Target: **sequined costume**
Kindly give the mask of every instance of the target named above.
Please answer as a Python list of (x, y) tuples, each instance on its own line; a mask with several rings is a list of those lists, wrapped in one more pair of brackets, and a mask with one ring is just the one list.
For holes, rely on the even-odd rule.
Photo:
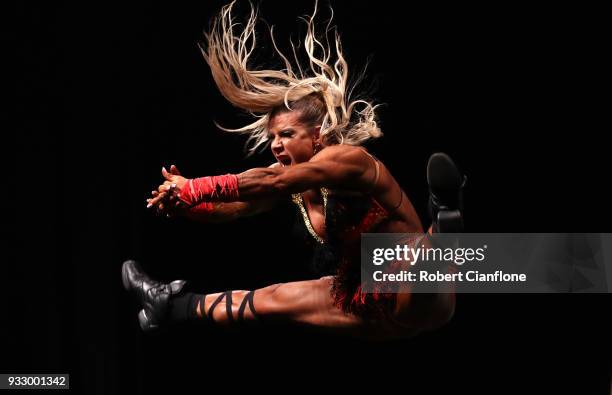
[(370, 196), (360, 193), (337, 191), (332, 191), (322, 188), (321, 193), (324, 202), (326, 237), (324, 238), (317, 234), (311, 224), (301, 194), (292, 194), (292, 199), (298, 210), (297, 229), (302, 229), (302, 235), (314, 248), (312, 263), (312, 269), (319, 276), (334, 275), (332, 291), (336, 305), (345, 311), (364, 317), (375, 317), (388, 312), (395, 302), (395, 294), (385, 293), (363, 293), (362, 288), (360, 266), (360, 244), (361, 234), (375, 232), (378, 226), (388, 218), (388, 213), (377, 201)]

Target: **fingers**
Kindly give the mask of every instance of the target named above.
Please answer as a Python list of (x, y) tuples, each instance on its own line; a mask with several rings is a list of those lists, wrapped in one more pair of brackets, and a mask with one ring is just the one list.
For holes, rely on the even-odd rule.
[(176, 184), (172, 184), (169, 186), (168, 193), (168, 201), (170, 205), (170, 207), (177, 208), (184, 208), (188, 206), (180, 199), (181, 194), (179, 189)]
[(176, 189), (176, 184), (171, 182), (172, 181), (166, 181), (158, 187), (158, 192), (161, 193), (165, 192), (169, 192), (174, 189)]
[[(156, 207), (154, 208), (159, 209), (161, 203), (168, 199), (169, 192), (172, 188), (171, 185), (167, 185), (161, 184), (157, 191), (151, 191), (152, 198), (147, 199), (147, 208)], [(163, 209), (163, 204), (161, 206)]]
[(172, 174), (169, 173), (165, 168), (166, 167), (162, 167), (162, 175), (166, 180), (171, 181), (172, 181)]
[(160, 185), (157, 191), (151, 191), (152, 198), (147, 199), (147, 208), (155, 207), (158, 212), (160, 211), (167, 210), (174, 208), (182, 208), (186, 207), (185, 203), (180, 200), (180, 192), (175, 183), (165, 182), (164, 184)]
[(175, 165), (171, 165), (170, 169), (170, 173), (173, 175), (181, 175), (180, 171), (178, 169)]
[(166, 193), (159, 193), (156, 191), (152, 191), (153, 198), (147, 199), (147, 208), (155, 207), (159, 205), (166, 197)]
[(151, 208), (155, 210), (157, 214), (162, 215), (166, 215), (164, 216), (170, 217), (172, 204), (173, 203), (169, 202), (168, 195), (167, 193), (158, 193), (157, 196), (151, 199), (147, 199), (148, 204), (146, 208)]
[(146, 199), (147, 204), (147, 208), (149, 208), (153, 206), (153, 202), (154, 198), (158, 197), (160, 195), (158, 191), (154, 190), (150, 192), (152, 196), (153, 197)]
[(151, 191), (151, 198), (146, 199), (148, 209), (153, 208), (160, 214), (164, 214), (169, 217), (170, 211), (176, 208), (182, 208), (188, 206), (180, 200), (180, 189), (176, 187), (177, 176), (180, 176), (179, 182), (182, 178), (178, 169), (175, 165), (171, 165), (169, 173), (164, 166), (162, 169), (162, 175), (165, 180), (157, 189), (158, 190)]

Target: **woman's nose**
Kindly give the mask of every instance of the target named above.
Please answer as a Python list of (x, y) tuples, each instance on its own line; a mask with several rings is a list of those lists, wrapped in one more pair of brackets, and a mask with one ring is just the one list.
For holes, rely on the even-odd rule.
[(275, 137), (271, 144), (271, 148), (274, 153), (278, 153), (282, 152), (283, 148), (282, 144), (280, 139), (276, 138)]

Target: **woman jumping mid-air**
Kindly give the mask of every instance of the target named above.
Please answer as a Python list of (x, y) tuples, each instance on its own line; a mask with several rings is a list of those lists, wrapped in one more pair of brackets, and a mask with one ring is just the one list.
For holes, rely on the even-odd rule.
[[(232, 16), (233, 3), (224, 7), (213, 22), (202, 51), (219, 91), (233, 105), (257, 116), (253, 123), (233, 131), (248, 134), (252, 153), (269, 143), (277, 162), (266, 168), (254, 168), (241, 173), (189, 179), (182, 177), (175, 166), (161, 172), (165, 180), (148, 200), (148, 207), (169, 215), (182, 215), (197, 220), (214, 222), (227, 221), (269, 210), (278, 202), (291, 199), (301, 216), (304, 230), (316, 246), (314, 265), (322, 277), (316, 280), (282, 283), (255, 290), (238, 290), (205, 294), (188, 293), (183, 288), (186, 281), (178, 280), (167, 284), (150, 279), (135, 260), (123, 263), (122, 276), (124, 286), (135, 295), (142, 307), (138, 315), (141, 328), (147, 332), (172, 322), (203, 320), (220, 325), (235, 325), (241, 322), (290, 322), (354, 336), (380, 339), (406, 337), (439, 327), (448, 321), (453, 314), (455, 301), (453, 293), (368, 293), (363, 290), (360, 275), (360, 233), (426, 233), (409, 199), (384, 164), (359, 145), (382, 134), (376, 122), (375, 107), (367, 101), (350, 99), (347, 84), (347, 65), (343, 57), (339, 37), (335, 35), (333, 52), (326, 40), (318, 40), (315, 34), (314, 13), (307, 22), (307, 31), (303, 42), (308, 68), (300, 67), (294, 47), (294, 66), (271, 39), (286, 68), (282, 70), (268, 70), (252, 67), (248, 58), (255, 49), (255, 25), (257, 18), (254, 10), (240, 32)], [(434, 154), (429, 162), (430, 208), (434, 222), (427, 232), (460, 231), (461, 218), (456, 215), (450, 222), (452, 229), (445, 228), (445, 213), (460, 213), (462, 178), (450, 158), (443, 154)]]

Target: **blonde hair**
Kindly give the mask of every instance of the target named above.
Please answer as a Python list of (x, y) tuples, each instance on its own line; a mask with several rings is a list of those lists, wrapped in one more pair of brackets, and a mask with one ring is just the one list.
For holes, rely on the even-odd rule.
[(290, 41), (297, 72), (293, 68), (291, 61), (283, 54), (276, 44), (273, 33), (273, 26), (269, 29), (274, 49), (284, 63), (284, 70), (260, 70), (250, 67), (249, 58), (256, 47), (255, 27), (258, 13), (252, 6), (248, 20), (240, 32), (235, 32), (237, 25), (232, 16), (235, 0), (223, 7), (218, 17), (214, 18), (209, 33), (205, 34), (206, 42), (201, 48), (203, 55), (211, 70), (213, 78), (222, 95), (233, 105), (249, 112), (258, 119), (239, 129), (227, 129), (218, 125), (222, 130), (250, 135), (246, 144), (250, 155), (268, 142), (268, 123), (273, 113), (285, 110), (291, 111), (293, 105), (304, 99), (312, 103), (312, 97), (317, 95), (320, 100), (315, 100), (323, 105), (320, 134), (322, 141), (325, 145), (338, 144), (360, 145), (365, 141), (382, 135), (376, 121), (375, 111), (377, 107), (364, 100), (350, 100), (352, 89), (347, 90), (348, 67), (342, 53), (339, 35), (336, 30), (334, 35), (335, 51), (335, 60), (332, 65), (332, 51), (329, 47), (330, 20), (324, 32), (325, 44), (316, 37), (314, 19), (317, 12), (317, 1), (312, 15), (306, 20), (307, 31), (303, 42), (309, 66), (305, 71), (300, 65), (295, 47)]

